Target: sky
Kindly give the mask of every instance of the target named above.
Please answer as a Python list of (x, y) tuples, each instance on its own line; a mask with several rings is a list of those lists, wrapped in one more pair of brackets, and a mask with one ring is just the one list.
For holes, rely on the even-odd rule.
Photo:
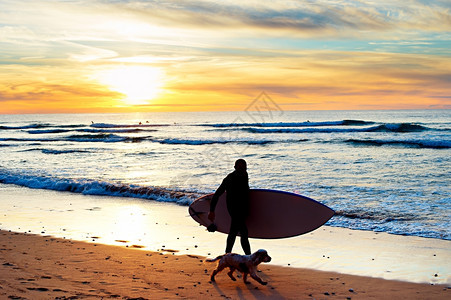
[(0, 0), (0, 114), (51, 113), (151, 112), (156, 111), (243, 111), (264, 92), (282, 110), (451, 109), (451, 0), (370, 0), (348, 1), (331, 0), (321, 1), (256, 0), (188, 1), (104, 1), (94, 0), (40, 1)]

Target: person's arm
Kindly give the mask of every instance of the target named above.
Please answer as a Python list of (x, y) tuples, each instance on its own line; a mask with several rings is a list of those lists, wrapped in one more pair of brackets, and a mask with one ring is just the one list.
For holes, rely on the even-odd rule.
[(227, 177), (226, 177), (218, 188), (214, 194), (210, 203), (210, 212), (208, 216), (208, 220), (209, 219), (213, 222), (215, 218), (215, 209), (220, 196), (225, 192), (226, 188)]

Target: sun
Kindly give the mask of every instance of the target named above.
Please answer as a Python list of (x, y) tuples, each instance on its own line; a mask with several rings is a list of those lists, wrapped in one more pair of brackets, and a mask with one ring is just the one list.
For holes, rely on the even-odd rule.
[(163, 74), (160, 68), (144, 66), (120, 66), (101, 73), (100, 80), (109, 87), (110, 90), (118, 92), (124, 95), (123, 102), (128, 105), (140, 105), (147, 104), (159, 94), (163, 85)]

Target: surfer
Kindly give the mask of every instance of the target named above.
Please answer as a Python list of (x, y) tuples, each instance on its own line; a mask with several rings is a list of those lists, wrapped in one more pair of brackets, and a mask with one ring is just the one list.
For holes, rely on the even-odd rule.
[(234, 164), (235, 171), (227, 175), (215, 193), (211, 201), (210, 212), (208, 216), (209, 220), (213, 222), (215, 218), (215, 209), (220, 196), (226, 191), (227, 193), (226, 198), (227, 208), (231, 218), (231, 227), (227, 238), (226, 253), (231, 253), (234, 244), (238, 233), (240, 233), (241, 239), (241, 245), (246, 255), (250, 255), (251, 253), (250, 244), (248, 238), (248, 230), (246, 224), (246, 218), (248, 214), (249, 206), (249, 189), (247, 167), (247, 162), (243, 159), (238, 159)]

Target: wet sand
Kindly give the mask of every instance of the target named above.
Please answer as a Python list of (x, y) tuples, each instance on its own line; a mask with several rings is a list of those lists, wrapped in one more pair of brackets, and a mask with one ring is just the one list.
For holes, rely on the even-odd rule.
[(94, 299), (98, 298), (127, 299), (205, 299), (209, 298), (218, 299), (447, 299), (451, 297), (450, 288), (445, 285), (437, 285), (413, 283), (297, 268), (277, 266), (270, 263), (260, 265), (260, 276), (269, 283), (264, 287), (251, 279), (251, 284), (244, 284), (240, 278), (235, 282), (231, 281), (225, 271), (216, 276), (217, 283), (210, 283), (209, 276), (216, 264), (205, 262), (205, 257), (193, 255), (178, 255), (170, 251), (151, 252), (135, 249), (131, 246), (125, 247), (82, 242), (37, 235), (0, 231), (0, 299)]

